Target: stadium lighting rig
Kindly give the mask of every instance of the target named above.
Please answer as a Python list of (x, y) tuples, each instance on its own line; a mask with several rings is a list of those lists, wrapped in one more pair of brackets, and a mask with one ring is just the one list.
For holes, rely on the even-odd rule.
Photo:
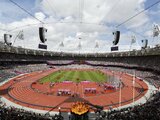
[(130, 17), (121, 23), (116, 26), (116, 28), (120, 27), (121, 25), (125, 24), (134, 18), (141, 14), (147, 10), (160, 3), (160, 0), (158, 0), (158, 1), (145, 8), (145, 9)]
[(12, 0), (8, 0), (11, 2), (16, 6), (29, 15), (41, 23), (44, 24), (44, 22), (37, 18), (27, 10), (14, 1)]

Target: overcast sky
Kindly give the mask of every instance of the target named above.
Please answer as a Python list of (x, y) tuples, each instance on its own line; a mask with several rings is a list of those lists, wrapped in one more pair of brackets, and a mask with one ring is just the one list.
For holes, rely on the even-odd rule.
[[(14, 46), (21, 46), (27, 48), (38, 49), (38, 45), (40, 42), (38, 34), (38, 28), (42, 26), (48, 29), (46, 36), (47, 40), (46, 45), (48, 45), (48, 50), (52, 51), (81, 52), (110, 52), (110, 47), (112, 46), (112, 42), (114, 38), (112, 32), (116, 30), (121, 30), (121, 35), (119, 45), (120, 50), (129, 50), (131, 42), (131, 36), (136, 36), (136, 43), (132, 44), (131, 49), (141, 49), (141, 39), (148, 39), (151, 46), (160, 43), (160, 36), (153, 39), (152, 35), (153, 25), (156, 24), (160, 25), (160, 4), (158, 4), (122, 25), (117, 28), (115, 27), (137, 13), (143, 10), (158, 0), (12, 0), (30, 13), (38, 19), (44, 22), (43, 26), (38, 20), (37, 20), (19, 8), (9, 0), (0, 0), (0, 41), (3, 41), (3, 34), (7, 32), (8, 33), (13, 35), (12, 41)], [(16, 39), (16, 35), (23, 29), (24, 36), (24, 40)], [(63, 42), (64, 46), (61, 46)]]

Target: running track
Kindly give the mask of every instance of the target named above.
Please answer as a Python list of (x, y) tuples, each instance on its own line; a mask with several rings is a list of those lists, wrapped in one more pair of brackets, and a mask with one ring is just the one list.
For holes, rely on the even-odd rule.
[[(72, 91), (77, 92), (80, 94), (80, 98), (76, 98), (69, 96), (63, 96), (49, 95), (38, 92), (32, 89), (32, 84), (41, 78), (53, 72), (57, 71), (57, 69), (52, 69), (44, 71), (36, 72), (35, 72), (11, 79), (10, 81), (1, 86), (0, 87), (0, 91), (7, 91), (0, 95), (15, 103), (23, 106), (32, 108), (37, 109), (44, 110), (57, 111), (59, 106), (64, 111), (69, 111), (71, 106), (75, 101), (79, 99), (87, 101), (93, 104), (98, 105), (104, 106), (105, 109), (108, 109), (111, 104), (114, 108), (119, 106), (118, 101), (119, 103), (119, 90), (113, 91), (115, 92), (110, 92), (106, 94), (102, 94), (91, 96), (85, 96), (83, 92), (83, 90), (85, 86), (81, 84), (80, 84), (75, 89), (76, 84), (74, 83), (71, 85), (67, 85), (67, 88), (70, 88)], [(122, 95), (121, 93), (122, 99), (122, 106), (128, 104), (132, 103), (133, 91), (132, 81), (133, 77), (128, 75), (128, 74), (123, 73), (121, 82), (122, 81), (124, 85), (122, 89)], [(135, 100), (137, 100), (144, 96), (144, 95), (147, 91), (148, 87), (145, 82), (142, 81), (137, 78), (136, 77), (135, 88), (136, 88), (135, 93)], [(102, 71), (107, 74), (113, 74), (109, 71)], [(136, 89), (142, 89), (145, 91), (139, 91)], [(116, 76), (120, 75), (120, 73), (115, 73)], [(64, 85), (60, 85), (59, 87), (64, 87)], [(92, 85), (91, 86), (95, 86), (96, 84)], [(88, 88), (90, 85), (87, 85)], [(97, 87), (97, 89), (101, 89), (99, 88)]]

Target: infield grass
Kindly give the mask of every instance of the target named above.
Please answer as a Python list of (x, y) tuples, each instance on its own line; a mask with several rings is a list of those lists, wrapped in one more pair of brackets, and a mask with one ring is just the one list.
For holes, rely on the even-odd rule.
[(67, 81), (79, 82), (87, 80), (87, 81), (102, 82), (106, 82), (108, 78), (108, 76), (102, 72), (98, 70), (94, 71), (90, 70), (91, 71), (85, 70), (87, 71), (83, 70), (85, 71), (81, 70), (59, 70), (55, 72), (50, 74), (51, 75), (46, 76), (39, 80), (41, 81), (38, 82), (42, 83), (49, 82), (60, 82), (68, 80)]

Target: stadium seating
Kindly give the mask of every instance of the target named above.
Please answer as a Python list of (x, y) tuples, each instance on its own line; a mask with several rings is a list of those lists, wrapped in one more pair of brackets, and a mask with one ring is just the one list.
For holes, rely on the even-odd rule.
[[(157, 54), (160, 50), (159, 46), (143, 50), (133, 51), (128, 52), (110, 53), (105, 53), (97, 54), (96, 58), (94, 54), (89, 53), (87, 54), (80, 54), (80, 55), (68, 53), (63, 53), (63, 57), (61, 57), (61, 54), (57, 52), (42, 51), (20, 48), (7, 46), (0, 43), (0, 61), (1, 59), (0, 66), (0, 82), (6, 81), (8, 79), (21, 74), (28, 73), (36, 71), (41, 71), (49, 69), (48, 63), (54, 65), (54, 67), (61, 68), (95, 68), (99, 69), (103, 68), (112, 71), (116, 71), (130, 74), (134, 74), (135, 69), (136, 71), (136, 77), (139, 77), (140, 79), (148, 81), (151, 84), (158, 88), (160, 87), (160, 67), (159, 60), (160, 56)], [(109, 113), (104, 113), (101, 111), (95, 114), (95, 120), (106, 120), (110, 119), (117, 120), (123, 119), (124, 120), (131, 120), (140, 119), (149, 120), (151, 119), (156, 120), (160, 119), (160, 108), (156, 106), (160, 106), (160, 93), (158, 92), (153, 94), (153, 95), (145, 104), (132, 107), (125, 108), (120, 110), (116, 110), (110, 109)], [(46, 116), (44, 115), (26, 111), (25, 110), (6, 106), (1, 100), (0, 105), (0, 119), (9, 120), (40, 120), (62, 119), (64, 118), (58, 115), (52, 116)], [(74, 59), (78, 59), (80, 58), (86, 60), (84, 64), (80, 65), (74, 62)], [(28, 96), (31, 94), (30, 89), (26, 87), (25, 89)], [(20, 63), (12, 61), (9, 65), (8, 63), (15, 58), (19, 62), (20, 59)], [(20, 96), (22, 100), (25, 99), (24, 95), (16, 94), (16, 95)], [(36, 62), (29, 65), (29, 61)], [(90, 91), (86, 86), (86, 93)], [(69, 91), (64, 89), (63, 91), (71, 93)], [(61, 58), (61, 61), (55, 59), (57, 58)], [(105, 88), (112, 88), (111, 86)], [(59, 64), (60, 66), (55, 66)], [(17, 89), (17, 93), (18, 91), (20, 89)], [(127, 94), (127, 91), (124, 93)], [(114, 98), (117, 99), (117, 96)]]

